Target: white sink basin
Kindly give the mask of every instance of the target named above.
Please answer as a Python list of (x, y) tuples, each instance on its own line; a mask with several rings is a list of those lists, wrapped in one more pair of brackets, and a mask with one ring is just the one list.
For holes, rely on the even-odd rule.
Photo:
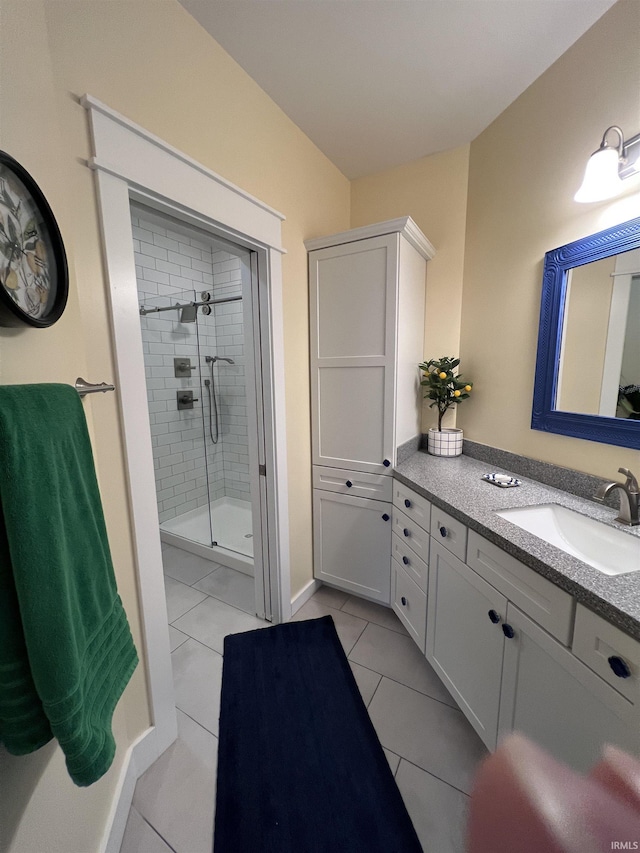
[(640, 570), (640, 538), (614, 528), (562, 506), (553, 504), (510, 509), (496, 512), (496, 514), (604, 573), (612, 576)]

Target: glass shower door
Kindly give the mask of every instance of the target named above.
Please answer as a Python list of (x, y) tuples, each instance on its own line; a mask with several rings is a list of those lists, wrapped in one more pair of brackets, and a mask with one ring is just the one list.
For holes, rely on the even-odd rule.
[[(200, 334), (205, 331), (207, 318), (188, 305), (200, 299), (200, 294), (192, 290), (184, 290), (167, 297), (141, 291), (141, 302), (148, 313), (141, 315), (141, 323), (159, 519), (161, 529), (210, 548), (213, 539), (209, 509), (209, 461), (205, 439), (200, 364)], [(152, 313), (153, 308), (170, 309), (177, 304), (188, 306)]]

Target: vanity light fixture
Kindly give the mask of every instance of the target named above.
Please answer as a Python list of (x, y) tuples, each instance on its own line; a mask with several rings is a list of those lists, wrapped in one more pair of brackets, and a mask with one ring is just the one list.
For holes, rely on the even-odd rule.
[[(582, 185), (574, 197), (575, 201), (583, 203), (594, 202), (611, 198), (619, 194), (623, 188), (622, 180), (640, 173), (640, 133), (625, 142), (622, 130), (617, 126), (611, 126), (604, 132), (599, 149), (592, 154), (587, 164)], [(610, 132), (615, 132), (619, 137), (617, 146), (612, 146), (606, 142)]]

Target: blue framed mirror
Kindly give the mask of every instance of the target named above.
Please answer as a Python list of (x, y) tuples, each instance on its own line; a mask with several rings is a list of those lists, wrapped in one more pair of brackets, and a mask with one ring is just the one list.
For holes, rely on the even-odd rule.
[(640, 217), (550, 251), (545, 256), (532, 418), (531, 425), (534, 429), (626, 447), (640, 449)]

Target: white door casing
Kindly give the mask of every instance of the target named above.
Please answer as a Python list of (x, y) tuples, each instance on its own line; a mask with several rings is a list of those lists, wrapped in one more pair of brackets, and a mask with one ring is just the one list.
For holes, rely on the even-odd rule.
[(263, 551), (275, 623), (290, 617), (289, 545), (285, 418), (281, 246), (282, 215), (92, 97), (84, 96), (82, 103), (89, 113), (93, 150), (89, 165), (95, 171), (104, 249), (105, 272), (109, 287), (112, 327), (131, 508), (142, 626), (152, 723), (149, 735), (136, 746), (135, 769), (138, 776), (176, 739), (176, 723), (149, 424), (129, 204), (134, 199), (207, 229), (255, 253), (258, 289), (253, 308), (260, 313), (261, 384), (261, 399), (265, 441), (256, 441), (259, 461), (266, 466), (266, 477), (261, 477), (260, 491), (266, 504), (266, 524), (263, 528)]

